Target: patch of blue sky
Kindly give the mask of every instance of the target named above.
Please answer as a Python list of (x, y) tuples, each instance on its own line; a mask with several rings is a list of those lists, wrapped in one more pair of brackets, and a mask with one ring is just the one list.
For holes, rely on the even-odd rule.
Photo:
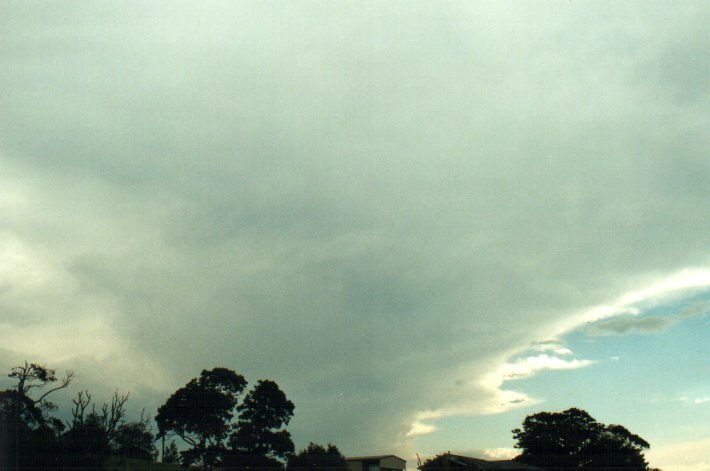
[(707, 310), (710, 305), (710, 290), (698, 290), (668, 303), (656, 304), (640, 311), (634, 319), (656, 317), (670, 321), (666, 325), (658, 324), (656, 329), (642, 330), (630, 329), (621, 334), (601, 335), (592, 325), (574, 332), (565, 338), (566, 344), (573, 352), (574, 358), (592, 360), (597, 363), (575, 370), (547, 371), (532, 377), (507, 382), (503, 387), (523, 392), (544, 402), (531, 407), (528, 412), (543, 410), (561, 410), (571, 407), (583, 408), (603, 423), (619, 423), (653, 443), (653, 437), (667, 437), (669, 432), (677, 438), (698, 438), (710, 435), (710, 317)]
[(710, 435), (710, 288), (682, 293), (662, 303), (640, 303), (635, 314), (616, 318), (638, 320), (656, 318), (665, 321), (656, 323), (639, 322), (640, 329), (630, 327), (621, 333), (599, 329), (606, 321), (580, 328), (563, 339), (572, 352), (565, 359), (593, 360), (594, 364), (574, 370), (545, 370), (531, 377), (507, 381), (502, 388), (522, 392), (541, 402), (530, 406), (517, 408), (495, 415), (447, 417), (434, 421), (438, 431), (415, 439), (414, 447), (426, 456), (449, 450), (481, 457), (484, 449), (513, 446), (512, 429), (521, 426), (525, 416), (542, 411), (559, 411), (572, 407), (584, 409), (601, 422), (621, 424), (653, 444), (655, 439), (661, 441), (670, 435), (680, 440), (704, 438)]

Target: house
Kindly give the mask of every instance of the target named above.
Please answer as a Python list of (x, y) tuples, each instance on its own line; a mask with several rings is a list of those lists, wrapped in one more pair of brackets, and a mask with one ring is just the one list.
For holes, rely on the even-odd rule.
[(346, 461), (349, 471), (406, 471), (406, 460), (405, 460), (394, 455), (377, 455), (375, 456), (351, 457), (346, 457)]
[(450, 453), (445, 453), (428, 462), (422, 469), (424, 471), (543, 471), (542, 468), (537, 467), (511, 460), (501, 460), (491, 461), (475, 458), (458, 455), (454, 455)]

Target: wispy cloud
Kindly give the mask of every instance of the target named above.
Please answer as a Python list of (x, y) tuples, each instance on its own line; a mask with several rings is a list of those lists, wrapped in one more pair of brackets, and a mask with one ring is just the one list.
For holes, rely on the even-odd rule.
[(502, 365), (498, 370), (494, 372), (484, 381), (489, 384), (501, 384), (506, 381), (518, 379), (526, 378), (545, 370), (571, 370), (586, 367), (595, 363), (595, 361), (574, 359), (570, 360), (566, 360), (558, 357), (545, 354), (533, 355)]

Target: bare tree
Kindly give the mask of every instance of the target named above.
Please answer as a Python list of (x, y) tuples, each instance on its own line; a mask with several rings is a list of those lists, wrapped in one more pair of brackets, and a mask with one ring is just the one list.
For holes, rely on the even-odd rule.
[[(75, 426), (82, 425), (88, 420), (102, 428), (106, 433), (110, 441), (114, 437), (117, 427), (123, 423), (126, 413), (126, 403), (130, 394), (120, 394), (115, 390), (110, 404), (106, 403), (102, 404), (100, 412), (97, 412), (96, 405), (91, 403), (92, 397), (88, 391), (79, 391), (76, 398), (72, 400), (74, 405), (72, 411), (72, 420), (66, 424), (71, 427)], [(149, 423), (150, 418), (144, 418), (143, 413), (141, 416), (141, 422)], [(91, 405), (91, 412), (87, 413), (89, 405)]]
[(77, 394), (77, 398), (72, 400), (74, 406), (72, 409), (72, 421), (66, 423), (70, 427), (84, 423), (85, 412), (91, 401), (91, 394), (87, 391), (79, 391)]
[(110, 437), (112, 437), (117, 427), (122, 421), (126, 414), (125, 405), (130, 395), (130, 393), (119, 395), (118, 391), (115, 391), (110, 405), (105, 403), (102, 405), (101, 414), (97, 414), (103, 426)]

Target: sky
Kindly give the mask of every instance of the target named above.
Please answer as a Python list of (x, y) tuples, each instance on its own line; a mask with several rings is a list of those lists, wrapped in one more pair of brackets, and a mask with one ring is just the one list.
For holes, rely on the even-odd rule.
[(129, 410), (154, 412), (170, 394), (206, 368), (229, 367), (254, 382), (273, 378), (297, 406), (289, 428), (298, 449), (310, 442), (335, 443), (347, 455), (398, 453), (414, 469), (416, 453), (425, 458), (447, 450), (484, 458), (506, 458), (515, 453), (511, 431), (529, 414), (578, 406), (605, 423), (620, 423), (650, 442), (649, 462), (665, 471), (710, 471), (710, 183), (709, 134), (710, 8), (702, 2), (628, 1), (467, 2), (371, 1), (30, 2), (2, 0), (0, 8), (0, 366), (5, 371), (27, 359), (77, 373), (72, 387), (56, 395), (61, 403), (83, 388), (108, 401), (113, 390), (131, 393)]

